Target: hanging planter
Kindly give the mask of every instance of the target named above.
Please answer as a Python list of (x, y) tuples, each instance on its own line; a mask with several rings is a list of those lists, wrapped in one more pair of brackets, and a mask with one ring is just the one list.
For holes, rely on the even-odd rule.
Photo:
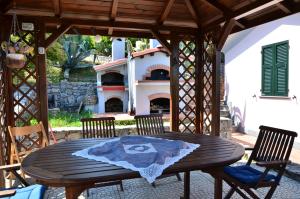
[(26, 55), (31, 54), (33, 50), (33, 48), (23, 44), (19, 42), (16, 42), (13, 47), (10, 43), (6, 42), (2, 42), (1, 46), (2, 48), (6, 53), (6, 66), (13, 69), (19, 69), (24, 67), (26, 63), (27, 57), (26, 59)]
[(9, 53), (8, 55), (7, 53), (6, 60), (6, 66), (13, 69), (19, 69), (24, 67), (26, 62), (26, 58), (25, 55), (21, 54), (13, 53)]
[[(23, 42), (19, 42), (11, 43), (10, 37), (9, 40), (7, 42), (5, 41), (1, 43), (1, 47), (4, 52), (5, 50), (6, 56), (6, 66), (13, 69), (19, 69), (24, 67), (27, 59), (26, 56), (27, 55), (31, 54), (33, 52), (34, 48), (27, 45)], [(10, 34), (10, 36), (16, 36), (16, 32), (19, 31), (18, 23), (17, 19), (16, 14), (13, 15), (12, 28)]]

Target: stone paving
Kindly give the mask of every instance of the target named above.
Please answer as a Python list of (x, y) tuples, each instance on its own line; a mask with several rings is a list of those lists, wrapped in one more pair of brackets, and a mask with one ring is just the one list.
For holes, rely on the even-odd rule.
[[(123, 181), (124, 191), (120, 191), (119, 186), (113, 186), (97, 188), (90, 189), (90, 193), (88, 198), (86, 192), (85, 192), (78, 198), (83, 199), (87, 198), (90, 199), (156, 199), (175, 199), (180, 198), (183, 194), (183, 182), (178, 181), (176, 177), (168, 177), (156, 181), (156, 189), (149, 184), (142, 178), (138, 179), (126, 180)], [(214, 188), (214, 181), (212, 177), (208, 174), (199, 171), (195, 171), (191, 173), (191, 199), (208, 199), (213, 198)], [(274, 199), (300, 199), (300, 183), (287, 177), (283, 177), (281, 181), (281, 185), (277, 189), (273, 196)], [(64, 192), (64, 188), (49, 188), (45, 195), (44, 199), (61, 199), (65, 198)], [(264, 189), (266, 188), (258, 190), (258, 193), (263, 197), (269, 189)], [(228, 185), (224, 181), (223, 190), (223, 194), (225, 195), (229, 189)], [(242, 198), (236, 194), (231, 198), (236, 199)]]

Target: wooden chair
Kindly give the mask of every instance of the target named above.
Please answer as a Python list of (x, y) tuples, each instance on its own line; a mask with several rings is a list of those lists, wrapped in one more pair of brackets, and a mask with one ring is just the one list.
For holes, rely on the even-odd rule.
[[(43, 125), (41, 121), (39, 124), (31, 126), (18, 127), (14, 127), (8, 126), (8, 131), (10, 135), (11, 141), (11, 145), (10, 164), (12, 165), (17, 163), (21, 163), (24, 158), (29, 154), (34, 151), (40, 149), (49, 145), (48, 137), (47, 136)], [(17, 171), (13, 172), (13, 170), (11, 170), (9, 175), (7, 176), (9, 180), (10, 185), (12, 183), (12, 179), (14, 179), (14, 176), (17, 176)], [(25, 178), (25, 174), (21, 171), (21, 175), (24, 179)], [(13, 175), (10, 174), (12, 173)]]
[[(295, 137), (298, 137), (296, 132), (264, 126), (259, 126), (260, 131), (258, 137), (253, 149), (249, 149), (253, 151), (252, 152), (246, 165), (238, 166), (229, 166), (224, 169), (224, 180), (232, 187), (228, 193), (225, 198), (228, 199), (232, 196), (235, 191), (239, 194), (244, 198), (249, 198), (242, 190), (248, 193), (252, 198), (259, 199), (259, 196), (251, 189), (256, 189), (264, 187), (271, 187), (265, 197), (265, 198), (270, 199), (279, 183), (282, 176), (285, 170), (286, 166), (289, 162), (289, 158), (293, 145)], [(251, 166), (252, 161), (256, 161), (256, 165), (257, 165), (266, 169), (263, 172), (252, 167)], [(269, 171), (274, 169), (277, 175), (270, 174)]]
[(115, 118), (113, 117), (102, 117), (100, 118), (85, 118), (81, 119), (82, 124), (82, 128), (83, 138), (107, 138), (116, 137), (115, 128)]
[[(162, 114), (151, 114), (149, 115), (136, 115), (134, 118), (136, 122), (137, 131), (138, 135), (154, 135), (166, 133), (165, 132), (163, 124)], [(178, 180), (178, 181), (182, 181), (181, 177), (178, 172), (177, 174), (175, 174)], [(168, 177), (173, 175), (164, 175), (158, 178), (163, 178)], [(155, 182), (151, 185), (155, 186)]]
[(30, 153), (38, 149), (45, 147), (49, 145), (48, 137), (47, 136), (43, 125), (41, 121), (39, 124), (33, 126), (15, 127), (8, 126), (8, 130), (11, 138), (11, 151), (10, 164), (19, 163), (21, 163), (24, 158)]
[[(118, 137), (116, 136), (115, 127), (115, 118), (113, 117), (102, 117), (100, 118), (85, 118), (81, 119), (82, 125), (82, 135), (84, 139), (89, 138), (107, 138)], [(98, 183), (94, 186), (96, 187), (100, 187), (114, 185), (120, 185), (121, 191), (123, 191), (123, 185), (121, 180), (117, 181), (115, 181), (104, 183)], [(89, 191), (88, 194), (89, 196)]]
[(161, 134), (165, 132), (163, 124), (162, 114), (152, 114), (148, 115), (137, 115), (133, 118), (136, 120), (136, 124), (137, 130), (138, 135), (154, 135)]
[(12, 165), (10, 165), (0, 166), (0, 171), (4, 171), (13, 173), (19, 180), (22, 184), (24, 188), (21, 188), (17, 187), (13, 189), (3, 189), (1, 188), (0, 194), (0, 198), (8, 198), (12, 197), (13, 198), (17, 198), (38, 199), (42, 199), (47, 188), (48, 187), (46, 187), (42, 185), (29, 185), (17, 172), (19, 169), (20, 171), (20, 163)]

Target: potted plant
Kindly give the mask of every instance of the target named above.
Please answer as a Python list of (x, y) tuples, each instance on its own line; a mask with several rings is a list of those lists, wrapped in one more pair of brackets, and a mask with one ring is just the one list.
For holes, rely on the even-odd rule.
[(1, 43), (2, 50), (3, 49), (6, 53), (6, 66), (13, 69), (19, 69), (24, 67), (27, 59), (26, 56), (27, 55), (31, 54), (33, 52), (34, 48), (29, 46), (24, 43), (19, 42), (13, 43), (7, 42), (5, 41)]

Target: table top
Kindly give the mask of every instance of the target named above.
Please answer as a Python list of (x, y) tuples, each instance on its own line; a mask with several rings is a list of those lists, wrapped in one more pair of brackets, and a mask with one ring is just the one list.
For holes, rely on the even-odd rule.
[[(86, 182), (90, 183), (111, 181), (141, 177), (138, 172), (101, 162), (72, 155), (73, 152), (92, 146), (99, 143), (99, 139), (79, 139), (81, 140), (68, 141), (52, 145), (40, 150), (33, 152), (24, 159), (21, 166), (24, 172), (28, 175), (34, 178), (40, 183), (52, 186), (65, 186), (75, 184), (80, 184)], [(200, 144), (201, 146), (175, 164), (167, 168), (163, 173), (166, 174), (189, 171), (212, 169), (215, 167), (222, 167), (233, 163), (241, 159), (244, 153), (244, 148), (240, 145), (222, 138), (213, 136), (212, 136), (178, 133), (172, 133), (172, 132), (154, 136), (174, 140), (180, 140), (192, 143)]]

